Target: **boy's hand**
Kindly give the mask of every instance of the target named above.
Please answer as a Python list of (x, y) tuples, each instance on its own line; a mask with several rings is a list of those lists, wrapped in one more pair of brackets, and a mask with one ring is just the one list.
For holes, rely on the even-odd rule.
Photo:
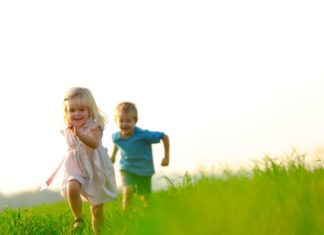
[(162, 159), (161, 166), (168, 166), (169, 164), (169, 158), (167, 157), (165, 157)]
[(114, 165), (115, 161), (115, 156), (112, 156), (111, 159), (111, 160)]

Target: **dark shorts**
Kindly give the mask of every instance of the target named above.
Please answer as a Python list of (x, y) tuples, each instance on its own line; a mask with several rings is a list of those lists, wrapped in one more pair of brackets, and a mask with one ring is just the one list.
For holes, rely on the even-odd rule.
[(152, 190), (151, 187), (151, 182), (152, 176), (142, 176), (136, 175), (132, 173), (122, 170), (121, 171), (121, 178), (123, 186), (133, 186), (136, 193), (140, 195), (149, 194), (150, 194)]

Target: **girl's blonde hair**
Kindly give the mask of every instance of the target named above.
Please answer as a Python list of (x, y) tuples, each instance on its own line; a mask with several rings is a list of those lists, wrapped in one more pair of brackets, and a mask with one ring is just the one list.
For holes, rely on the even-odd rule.
[(64, 111), (64, 122), (66, 123), (68, 122), (67, 105), (67, 104), (70, 99), (78, 98), (80, 99), (80, 103), (84, 105), (89, 109), (90, 119), (97, 121), (99, 125), (103, 128), (104, 128), (105, 124), (107, 121), (106, 115), (99, 109), (91, 92), (89, 89), (81, 87), (71, 87), (66, 93), (64, 99), (63, 107)]
[(125, 113), (127, 114), (132, 113), (136, 121), (138, 121), (138, 114), (137, 109), (135, 104), (130, 102), (122, 102), (117, 105), (115, 109), (115, 120), (121, 113)]

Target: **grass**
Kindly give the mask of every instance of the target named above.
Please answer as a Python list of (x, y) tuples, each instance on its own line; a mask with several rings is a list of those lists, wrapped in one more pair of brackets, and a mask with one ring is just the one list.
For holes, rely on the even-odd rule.
[[(266, 157), (261, 161), (254, 163), (252, 170), (231, 171), (227, 169), (221, 174), (203, 174), (196, 176), (184, 175), (178, 183), (166, 177), (169, 186), (168, 189), (154, 192), (151, 198), (149, 208), (143, 209), (137, 199), (132, 211), (125, 213), (121, 210), (121, 197), (115, 202), (105, 204), (105, 210), (106, 222), (104, 234), (133, 235), (158, 235), (162, 234), (175, 235), (210, 235), (214, 234), (223, 235), (239, 234), (254, 235), (313, 235), (324, 234), (324, 170), (321, 160), (308, 164), (304, 155), (300, 155), (295, 152), (287, 157), (276, 158)], [(67, 228), (71, 225), (72, 218), (67, 203), (58, 203), (29, 208), (9, 209), (3, 210), (0, 215), (0, 234), (68, 234)], [(87, 204), (84, 204), (84, 212), (87, 224), (85, 234), (91, 234), (90, 215)]]

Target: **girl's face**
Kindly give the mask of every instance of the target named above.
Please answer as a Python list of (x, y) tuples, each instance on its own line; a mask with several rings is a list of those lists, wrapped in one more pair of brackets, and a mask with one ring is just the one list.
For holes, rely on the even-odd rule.
[(68, 123), (73, 125), (77, 127), (78, 128), (80, 128), (89, 120), (90, 116), (89, 108), (83, 104), (81, 102), (79, 98), (72, 98), (74, 99), (70, 99), (67, 104), (67, 111)]
[(130, 137), (134, 133), (137, 120), (136, 119), (133, 115), (132, 113), (120, 113), (120, 114), (116, 116), (116, 122), (120, 130), (120, 134), (122, 138), (126, 138)]

